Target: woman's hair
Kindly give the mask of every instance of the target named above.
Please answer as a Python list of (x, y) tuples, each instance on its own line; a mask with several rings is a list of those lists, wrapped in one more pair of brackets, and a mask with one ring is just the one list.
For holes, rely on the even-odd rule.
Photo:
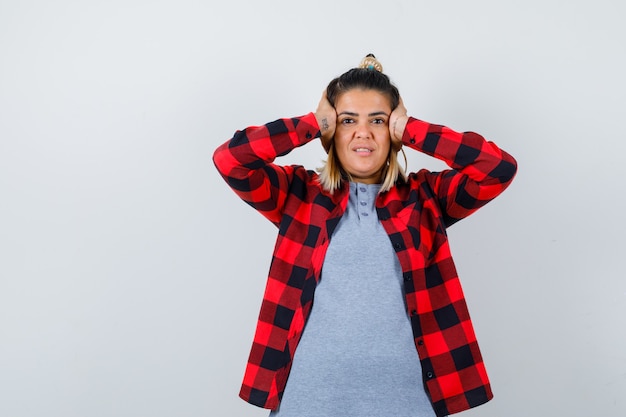
[[(326, 91), (327, 99), (333, 107), (340, 96), (344, 93), (353, 89), (374, 90), (388, 97), (392, 111), (397, 107), (400, 101), (400, 95), (398, 89), (391, 82), (388, 76), (382, 73), (382, 67), (373, 54), (368, 54), (363, 60), (359, 67), (351, 69), (330, 82)], [(343, 177), (351, 178), (350, 174), (344, 170), (336, 154), (333, 137), (324, 145), (328, 158), (322, 167), (318, 168), (320, 183), (325, 190), (332, 193), (339, 188)], [(392, 146), (382, 176), (383, 180), (380, 192), (388, 191), (395, 184), (399, 177), (405, 181), (406, 173), (401, 167), (397, 159), (397, 154), (402, 146)]]

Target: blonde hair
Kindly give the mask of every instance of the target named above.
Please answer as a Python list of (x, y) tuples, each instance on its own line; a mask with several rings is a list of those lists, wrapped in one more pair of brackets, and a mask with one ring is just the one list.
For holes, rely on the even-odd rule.
[[(352, 181), (351, 175), (343, 169), (335, 150), (334, 141), (332, 141), (328, 150), (328, 157), (323, 166), (317, 169), (319, 176), (319, 181), (323, 189), (332, 194), (341, 187), (342, 179), (346, 178), (347, 180)], [(381, 184), (380, 193), (388, 191), (395, 185), (398, 180), (406, 181), (406, 174), (407, 160), (403, 150), (399, 146), (396, 150), (393, 146), (390, 149), (386, 165), (383, 170), (381, 177)], [(401, 166), (398, 160), (398, 152), (401, 151), (405, 162), (405, 167)]]
[[(353, 89), (375, 90), (379, 92), (388, 98), (393, 111), (400, 103), (400, 95), (398, 89), (391, 82), (388, 76), (382, 73), (383, 67), (373, 54), (368, 54), (361, 62), (357, 68), (351, 69), (330, 82), (326, 91), (327, 99), (334, 108), (335, 103), (341, 94)], [(334, 137), (329, 141), (323, 143), (324, 148), (328, 154), (328, 158), (322, 167), (318, 168), (319, 176), (319, 181), (325, 191), (333, 193), (340, 188), (342, 179), (352, 180), (351, 175), (343, 169), (335, 150)], [(383, 170), (381, 192), (389, 191), (399, 179), (406, 181), (407, 158), (402, 150), (406, 167), (401, 168), (396, 155), (401, 149), (401, 145), (396, 145), (392, 143), (386, 165)]]

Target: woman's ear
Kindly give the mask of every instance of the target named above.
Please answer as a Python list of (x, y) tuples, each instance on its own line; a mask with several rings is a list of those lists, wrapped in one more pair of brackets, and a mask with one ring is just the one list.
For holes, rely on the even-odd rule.
[(395, 152), (397, 153), (398, 152), (402, 149), (402, 142), (400, 141), (394, 141), (393, 139), (389, 139), (391, 140), (391, 149)]
[(321, 142), (323, 147), (326, 153), (329, 154), (332, 147), (333, 149), (334, 145), (334, 134), (333, 136), (329, 138), (324, 138), (322, 135)]

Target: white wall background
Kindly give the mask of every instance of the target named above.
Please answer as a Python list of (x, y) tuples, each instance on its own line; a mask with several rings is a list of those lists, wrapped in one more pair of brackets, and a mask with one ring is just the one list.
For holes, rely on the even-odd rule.
[[(0, 417), (264, 416), (268, 413), (239, 400), (237, 395), (254, 328), (276, 231), (269, 223), (237, 199), (218, 176), (210, 160), (213, 149), (237, 129), (314, 110), (323, 89), (333, 77), (356, 65), (365, 53), (375, 52), (400, 90), (411, 115), (460, 130), (477, 130), (517, 157), (521, 169), (515, 182), (499, 199), (449, 230), (453, 247), (496, 396), (494, 400), (464, 416), (626, 416), (626, 283), (623, 270), (626, 202), (624, 180), (626, 74), (624, 4), (616, 0), (573, 1), (541, 0), (512, 1), (320, 0), (315, 2), (234, 0), (220, 3), (194, 0), (0, 1)], [(316, 143), (301, 148), (284, 160), (315, 167), (324, 154)], [(434, 162), (410, 153), (409, 167), (414, 170)]]

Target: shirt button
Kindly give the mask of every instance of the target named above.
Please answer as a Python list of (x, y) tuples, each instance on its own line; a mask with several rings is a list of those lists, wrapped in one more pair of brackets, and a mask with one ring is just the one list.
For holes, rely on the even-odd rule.
[(364, 187), (360, 187), (360, 191), (362, 192), (366, 192), (366, 188)]
[(426, 374), (429, 379), (432, 379), (434, 376), (433, 372), (429, 372), (431, 371), (427, 372), (427, 374)]
[(394, 246), (394, 248), (398, 250), (402, 248), (402, 244), (400, 243), (395, 243)]
[(361, 213), (362, 216), (368, 216), (368, 213), (362, 212), (364, 213)]
[(418, 346), (423, 346), (424, 344), (424, 343), (423, 339), (419, 339), (418, 342)]
[(405, 273), (404, 276), (404, 281), (408, 281), (407, 282), (412, 280), (412, 277), (410, 273)]
[(417, 315), (417, 311), (416, 310), (412, 310), (411, 312), (411, 316), (415, 316)]
[(365, 201), (361, 201), (360, 204), (361, 206), (365, 206), (367, 203)]
[(415, 142), (416, 142), (414, 138), (411, 138), (410, 141), (411, 144), (415, 144)]

